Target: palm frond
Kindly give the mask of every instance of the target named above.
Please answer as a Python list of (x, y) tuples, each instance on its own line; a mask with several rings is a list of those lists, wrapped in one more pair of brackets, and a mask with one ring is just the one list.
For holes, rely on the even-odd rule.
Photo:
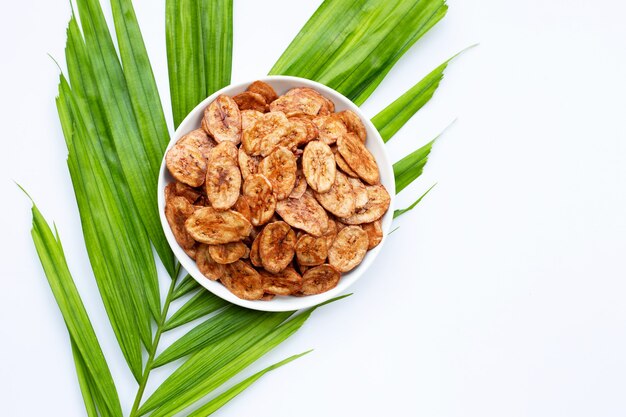
[(301, 30), (271, 70), (271, 74), (293, 75), (315, 80), (331, 87), (344, 94), (358, 105), (362, 104), (372, 93), (403, 54), (421, 37), (446, 15), (447, 7), (444, 0), (413, 0), (398, 2), (391, 2), (383, 0), (325, 0)]
[(164, 331), (168, 331), (214, 312), (226, 306), (229, 303), (206, 290), (202, 289), (181, 307), (164, 325)]
[(180, 282), (176, 287), (171, 298), (175, 300), (193, 291), (201, 288), (200, 284), (190, 275), (188, 273)]
[(403, 209), (399, 209), (394, 211), (393, 219), (394, 217), (394, 219), (411, 210), (416, 207), (429, 192), (434, 188), (436, 184), (434, 184), (415, 201), (410, 205), (407, 207)]
[(429, 154), (436, 139), (434, 139), (394, 164), (393, 166), (396, 185), (396, 194), (400, 193), (405, 188), (422, 174), (423, 169), (427, 162)]

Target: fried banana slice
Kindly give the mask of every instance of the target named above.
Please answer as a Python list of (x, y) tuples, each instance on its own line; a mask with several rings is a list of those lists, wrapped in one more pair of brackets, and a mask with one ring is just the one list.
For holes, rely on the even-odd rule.
[(287, 93), (287, 94), (279, 97), (270, 104), (270, 111), (274, 112), (277, 111), (283, 112), (287, 116), (295, 116), (300, 114), (317, 115), (325, 104), (324, 100), (321, 96), (317, 97), (310, 94), (304, 94), (300, 93), (292, 94)]
[(276, 198), (273, 192), (273, 188), (271, 183), (263, 174), (255, 174), (248, 177), (245, 181), (243, 187), (243, 195), (247, 202), (250, 209), (252, 225), (257, 226), (267, 223), (271, 219), (274, 214), (276, 206)]
[(368, 202), (364, 207), (357, 209), (353, 215), (348, 217), (340, 218), (340, 221), (346, 224), (353, 225), (373, 222), (381, 218), (388, 210), (390, 203), (390, 197), (384, 186), (377, 184), (379, 185), (367, 186)]
[(295, 252), (296, 237), (294, 232), (288, 224), (282, 221), (277, 221), (268, 224), (264, 229), (260, 236), (259, 245), (259, 253), (263, 266), (268, 272), (277, 273), (285, 269), (292, 260)]
[(207, 161), (210, 151), (215, 145), (212, 139), (201, 129), (196, 129), (179, 139), (173, 147), (168, 150), (166, 157), (166, 166), (173, 177), (177, 180), (192, 187), (196, 187), (200, 186), (204, 183), (207, 166)]
[(241, 110), (242, 128), (242, 133), (251, 128), (257, 120), (258, 120), (262, 117), (263, 113), (255, 110)]
[(244, 195), (240, 195), (232, 209), (233, 210), (243, 215), (248, 221), (252, 223), (252, 212), (248, 200)]
[(246, 245), (240, 241), (217, 245), (209, 245), (209, 253), (214, 261), (220, 264), (229, 264), (234, 262), (244, 257), (248, 251)]
[(365, 143), (367, 136), (366, 129), (362, 121), (357, 114), (350, 110), (345, 110), (336, 114), (343, 122), (346, 127), (348, 132), (353, 133), (364, 143)]
[(356, 135), (349, 133), (338, 139), (337, 144), (339, 153), (344, 159), (353, 171), (362, 179), (369, 184), (372, 185), (379, 183), (380, 181), (378, 166), (373, 156)]
[(250, 155), (261, 155), (269, 150), (267, 148), (272, 144), (277, 145), (287, 133), (290, 123), (284, 113), (275, 111), (264, 114), (255, 122), (253, 126), (246, 130), (242, 136), (242, 145), (245, 151)]
[(267, 104), (265, 98), (261, 95), (257, 93), (247, 91), (234, 96), (233, 99), (239, 108), (240, 111), (247, 110), (255, 110), (264, 113), (267, 109)]
[(317, 115), (329, 115), (335, 111), (335, 107), (333, 102), (321, 94), (317, 91), (311, 88), (305, 87), (298, 87), (290, 90), (285, 94), (286, 96), (295, 95), (302, 95), (307, 96), (314, 100), (322, 100), (322, 105)]
[(336, 146), (335, 148), (334, 146), (333, 152), (335, 159), (336, 164), (338, 168), (346, 174), (351, 177), (358, 178), (358, 174), (352, 170), (345, 160), (338, 151)]
[(319, 139), (328, 145), (335, 144), (339, 137), (345, 135), (348, 131), (342, 120), (336, 114), (332, 114), (328, 116), (321, 116), (316, 118), (312, 121), (315, 125), (317, 127)]
[(257, 300), (264, 296), (263, 281), (259, 273), (250, 265), (244, 261), (240, 260), (224, 266), (224, 273), (220, 280), (226, 288), (239, 298), (247, 300)]
[(291, 267), (287, 267), (282, 271), (276, 274), (273, 274), (263, 270), (259, 271), (263, 279), (263, 288), (266, 294), (287, 296), (299, 292), (302, 284), (302, 278), (295, 269)]
[(222, 244), (239, 241), (250, 235), (252, 228), (252, 224), (241, 214), (233, 210), (219, 211), (211, 207), (203, 207), (195, 211), (185, 222), (185, 229), (196, 241), (212, 245)]
[(279, 200), (287, 198), (295, 186), (297, 166), (294, 154), (286, 148), (281, 146), (277, 148), (260, 162), (259, 167), (259, 172), (265, 176), (271, 184), (275, 197)]
[(355, 196), (355, 208), (358, 209), (364, 208), (368, 201), (367, 187), (357, 178), (347, 177), (348, 181), (351, 186)]
[(299, 198), (303, 195), (307, 188), (307, 183), (303, 173), (301, 169), (297, 169), (295, 183), (293, 189), (290, 193), (289, 198)]
[(194, 239), (187, 231), (185, 227), (185, 221), (197, 210), (185, 197), (173, 196), (174, 197), (167, 198), (165, 204), (165, 214), (173, 234), (177, 242), (183, 250), (187, 251), (192, 249), (196, 243)]
[(319, 136), (317, 127), (309, 117), (301, 115), (293, 116), (288, 118), (292, 123), (296, 123), (305, 128), (306, 134), (305, 141), (302, 143), (307, 143), (318, 138)]
[(219, 279), (223, 276), (224, 270), (224, 266), (216, 262), (210, 255), (209, 246), (201, 243), (198, 247), (196, 257), (196, 263), (198, 268), (203, 275), (209, 279), (214, 281)]
[[(237, 159), (231, 157), (234, 151), (235, 158), (237, 154), (236, 148), (232, 150), (233, 144), (229, 142), (223, 142), (212, 150), (207, 169), (205, 184), (207, 197), (214, 208), (223, 210), (231, 208), (236, 202), (238, 198), (242, 180)], [(222, 149), (224, 148), (231, 148), (227, 151)]]
[(328, 223), (328, 228), (326, 232), (325, 232), (323, 236), (326, 240), (327, 245), (327, 249), (331, 247), (336, 237), (338, 232), (338, 228), (337, 224), (334, 220), (329, 218)]
[(253, 92), (259, 94), (264, 97), (265, 101), (269, 104), (278, 98), (278, 96), (274, 89), (268, 84), (264, 82), (260, 81), (256, 81), (248, 86), (247, 91)]
[(313, 295), (326, 292), (336, 287), (340, 278), (340, 272), (327, 263), (307, 270), (304, 273), (302, 277), (302, 286), (300, 291), (302, 295)]
[(304, 175), (308, 184), (313, 190), (321, 193), (326, 192), (330, 189), (335, 180), (336, 166), (334, 156), (329, 146), (320, 141), (313, 141), (308, 143), (304, 150), (302, 158), (302, 166)]
[(300, 198), (290, 198), (282, 200), (277, 203), (276, 211), (286, 223), (295, 228), (300, 229), (316, 237), (322, 236), (328, 227), (328, 216), (326, 212), (313, 196), (310, 191), (306, 191)]
[(214, 139), (219, 143), (226, 141), (231, 142), (235, 144), (239, 144), (241, 140), (241, 114), (236, 102), (231, 97), (224, 95), (220, 95), (205, 109), (203, 121), (203, 126)]
[(353, 189), (348, 180), (348, 177), (339, 171), (337, 171), (335, 175), (335, 181), (328, 192), (322, 193), (315, 192), (313, 193), (318, 202), (329, 212), (339, 217), (348, 217), (355, 213), (355, 196)]
[(168, 184), (165, 189), (165, 198), (166, 202), (169, 198), (177, 196), (185, 198), (189, 203), (194, 204), (198, 202), (202, 198), (202, 193), (197, 189), (193, 188), (186, 184), (176, 181), (175, 181)]
[(304, 234), (298, 238), (295, 249), (298, 264), (304, 266), (316, 266), (324, 263), (328, 255), (327, 239), (325, 236), (319, 237), (315, 237), (308, 234)]
[(347, 272), (353, 269), (361, 263), (368, 249), (369, 241), (367, 233), (359, 226), (349, 226), (342, 229), (338, 234), (328, 252), (328, 263), (340, 272)]
[(246, 153), (243, 148), (239, 148), (238, 153), (238, 162), (241, 174), (244, 180), (249, 176), (257, 173), (259, 164), (262, 158), (258, 156), (251, 156)]
[(382, 222), (380, 219), (374, 222), (363, 224), (361, 226), (368, 236), (368, 251), (379, 245), (383, 238)]
[(260, 237), (262, 233), (261, 231), (254, 239), (250, 249), (250, 253), (249, 255), (251, 263), (256, 267), (262, 267), (262, 261), (260, 257), (259, 248)]

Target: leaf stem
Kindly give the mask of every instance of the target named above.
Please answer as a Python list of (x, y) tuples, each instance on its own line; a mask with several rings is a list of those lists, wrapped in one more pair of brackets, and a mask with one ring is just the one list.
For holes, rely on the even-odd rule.
[(174, 290), (177, 280), (179, 269), (177, 269), (176, 279), (172, 279), (164, 304), (161, 315), (157, 324), (157, 329), (151, 346), (149, 351), (149, 355), (140, 382), (135, 398), (130, 414), (130, 417), (136, 417), (143, 394), (145, 390), (155, 357), (156, 352), (164, 327), (170, 305), (173, 299)]

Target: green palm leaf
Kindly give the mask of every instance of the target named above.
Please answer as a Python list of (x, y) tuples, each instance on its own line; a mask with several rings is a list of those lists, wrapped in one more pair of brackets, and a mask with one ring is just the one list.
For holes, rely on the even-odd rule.
[(339, 91), (359, 105), (367, 99), (403, 54), (434, 25), (446, 15), (447, 7), (444, 0), (411, 0), (399, 2), (391, 2), (383, 0), (325, 0), (295, 38), (271, 70), (271, 74), (294, 75), (318, 81)]
[(200, 285), (191, 275), (187, 274), (176, 287), (172, 295), (172, 299), (175, 300), (195, 290), (196, 290), (202, 287)]
[(401, 192), (405, 188), (412, 182), (421, 175), (428, 160), (428, 156), (436, 139), (434, 139), (397, 162), (393, 165), (396, 187), (396, 194)]
[(436, 184), (432, 186), (417, 199), (417, 200), (407, 207), (403, 209), (399, 209), (394, 211), (393, 219), (394, 217), (394, 219), (411, 210), (416, 207), (429, 192), (434, 188)]
[(170, 330), (216, 311), (228, 304), (226, 301), (203, 289), (200, 291), (178, 310), (164, 325), (164, 331)]
[(111, 374), (88, 316), (67, 265), (59, 237), (54, 235), (37, 207), (33, 203), (32, 212), (33, 220), (32, 237), (40, 260), (51, 289), (61, 312), (66, 325), (78, 359), (79, 371), (79, 381), (83, 387), (89, 385), (89, 392), (92, 396), (87, 395), (86, 404), (92, 413), (95, 406), (94, 397), (101, 398), (100, 404), (104, 407), (101, 411), (105, 415), (121, 417), (122, 413), (118, 395)]

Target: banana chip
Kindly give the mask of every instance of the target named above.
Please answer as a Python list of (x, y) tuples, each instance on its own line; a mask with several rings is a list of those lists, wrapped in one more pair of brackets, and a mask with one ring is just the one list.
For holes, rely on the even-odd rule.
[(242, 128), (242, 132), (244, 132), (252, 127), (256, 121), (260, 119), (263, 115), (263, 113), (259, 111), (253, 110), (241, 110)]
[(282, 221), (277, 221), (268, 224), (260, 235), (259, 246), (259, 253), (263, 266), (268, 272), (277, 273), (285, 269), (293, 259), (295, 250), (296, 238), (295, 233), (288, 224)]
[(358, 178), (358, 174), (352, 170), (345, 160), (338, 151), (336, 147), (333, 150), (333, 155), (334, 153), (335, 160), (337, 167), (349, 176), (351, 177)]
[(295, 248), (297, 261), (299, 265), (306, 266), (314, 266), (323, 264), (328, 256), (327, 238), (325, 236), (319, 237), (315, 237), (308, 234), (304, 234), (298, 238)]
[(263, 297), (264, 293), (263, 286), (263, 281), (260, 274), (250, 265), (244, 261), (240, 260), (224, 266), (224, 273), (220, 280), (224, 286), (230, 290), (233, 294), (242, 299), (249, 300), (257, 300)]
[(165, 210), (165, 214), (173, 234), (178, 244), (186, 251), (192, 249), (196, 243), (194, 239), (187, 231), (185, 227), (186, 220), (194, 213), (196, 209), (185, 197), (174, 196), (166, 199)]
[(237, 200), (235, 204), (231, 209), (243, 215), (248, 221), (252, 223), (252, 211), (248, 200), (245, 196), (241, 195)]
[(366, 186), (357, 178), (346, 177), (351, 186), (355, 196), (355, 208), (358, 209), (364, 208), (369, 199)]
[(318, 202), (329, 212), (339, 217), (348, 217), (355, 213), (355, 194), (347, 176), (346, 176), (338, 170), (335, 175), (335, 181), (328, 192), (322, 193), (315, 192), (313, 193)]
[(209, 279), (214, 281), (219, 279), (223, 276), (224, 270), (224, 266), (216, 262), (210, 255), (209, 246), (204, 244), (200, 244), (197, 251), (196, 258), (196, 263), (198, 268), (203, 275)]
[(319, 134), (317, 127), (310, 118), (304, 115), (299, 115), (297, 116), (293, 116), (288, 118), (292, 123), (296, 123), (305, 128), (306, 134), (305, 141), (302, 143), (307, 143), (318, 138)]
[(259, 246), (260, 238), (261, 234), (258, 234), (254, 239), (252, 244), (250, 248), (250, 255), (249, 253), (250, 260), (253, 265), (257, 267), (262, 267), (262, 261), (260, 257), (259, 250)]
[(326, 292), (336, 287), (340, 278), (340, 272), (327, 263), (307, 270), (303, 273), (302, 280), (301, 295), (313, 295)]
[(257, 173), (258, 171), (259, 162), (261, 161), (261, 158), (257, 156), (251, 156), (246, 153), (242, 148), (239, 148), (238, 153), (238, 162), (241, 173), (244, 180), (249, 176)]
[(363, 224), (361, 226), (368, 236), (368, 251), (379, 245), (383, 237), (382, 222), (380, 219), (374, 222)]
[(338, 151), (353, 171), (368, 184), (373, 185), (380, 182), (378, 166), (373, 156), (356, 135), (349, 133), (337, 140)]
[(202, 198), (202, 193), (197, 189), (193, 188), (186, 184), (176, 181), (167, 185), (165, 189), (165, 201), (172, 197), (176, 197), (176, 196), (185, 198), (189, 203), (194, 204), (198, 202)]
[(276, 200), (271, 182), (263, 175), (259, 174), (255, 174), (248, 177), (245, 181), (243, 187), (243, 193), (250, 209), (251, 215), (251, 222), (255, 227), (266, 223), (271, 219), (274, 214), (276, 206)]
[(246, 110), (255, 110), (264, 113), (267, 109), (267, 104), (265, 98), (261, 95), (254, 92), (247, 91), (233, 97), (233, 100), (241, 111)]
[(302, 166), (304, 175), (308, 184), (313, 190), (321, 193), (326, 192), (330, 189), (335, 180), (336, 166), (335, 159), (329, 146), (320, 141), (311, 141), (306, 146), (302, 158)]
[(342, 120), (336, 115), (332, 114), (332, 115), (317, 117), (312, 122), (317, 127), (319, 139), (328, 145), (334, 144), (338, 139), (340, 137), (348, 133), (346, 126)]
[(303, 195), (306, 190), (308, 185), (301, 169), (297, 169), (296, 174), (296, 178), (295, 182), (294, 187), (289, 196), (289, 198), (299, 198)]
[(328, 228), (328, 216), (325, 211), (308, 190), (299, 198), (290, 198), (282, 200), (277, 203), (276, 211), (286, 223), (295, 228), (300, 229), (316, 237), (322, 236)]
[(212, 206), (217, 209), (229, 209), (235, 204), (239, 196), (242, 179), (237, 160), (235, 159), (237, 155), (237, 150), (233, 144), (229, 142), (223, 142), (212, 150), (207, 169), (205, 185), (207, 196)]
[(193, 187), (201, 186), (204, 182), (206, 173), (207, 166), (206, 162), (211, 149), (216, 145), (202, 129), (196, 129), (179, 139), (173, 147), (168, 150), (166, 157), (166, 165), (169, 171), (174, 178), (179, 181)]
[(294, 116), (302, 114), (317, 115), (325, 104), (324, 100), (321, 96), (317, 97), (309, 94), (296, 93), (291, 95), (288, 93), (280, 97), (270, 104), (270, 111), (272, 112), (279, 111), (288, 116)]
[(281, 200), (287, 198), (295, 187), (297, 166), (295, 157), (292, 152), (286, 148), (281, 146), (276, 149), (259, 163), (259, 172), (265, 176), (271, 184), (276, 199)]
[(273, 274), (266, 271), (260, 271), (263, 281), (263, 289), (266, 294), (279, 295), (287, 296), (299, 292), (302, 284), (302, 278), (295, 269), (291, 267), (287, 267), (282, 271), (276, 274)]
[(297, 95), (302, 95), (307, 97), (313, 100), (320, 100), (322, 103), (320, 110), (317, 114), (320, 115), (327, 115), (333, 113), (335, 110), (335, 106), (333, 102), (325, 97), (315, 90), (307, 87), (300, 87), (298, 88), (294, 88), (288, 91), (284, 96)]
[(286, 134), (290, 123), (284, 113), (277, 111), (274, 111), (264, 114), (256, 121), (252, 127), (245, 131), (242, 137), (242, 144), (245, 151), (251, 155), (261, 155), (262, 151), (267, 152), (266, 148), (271, 144), (277, 145)]
[(278, 98), (278, 96), (274, 89), (268, 84), (264, 82), (260, 81), (256, 81), (248, 86), (247, 91), (253, 92), (259, 94), (264, 97), (265, 101), (269, 104)]
[(234, 262), (244, 257), (248, 251), (248, 249), (245, 244), (240, 241), (225, 244), (217, 245), (210, 245), (208, 250), (210, 255), (215, 262), (219, 264), (229, 264)]
[(196, 241), (212, 245), (223, 244), (241, 240), (250, 235), (252, 228), (252, 224), (241, 214), (233, 210), (219, 211), (211, 207), (203, 207), (195, 211), (185, 222), (185, 229)]
[(336, 114), (343, 122), (346, 127), (348, 132), (353, 133), (364, 143), (365, 143), (367, 135), (365, 126), (360, 118), (353, 111), (349, 110), (345, 110)]
[(328, 263), (340, 272), (347, 272), (353, 269), (361, 263), (368, 249), (369, 241), (368, 234), (359, 226), (349, 226), (342, 229), (338, 234), (328, 252)]
[(228, 141), (238, 145), (241, 140), (241, 114), (236, 102), (231, 97), (224, 95), (220, 95), (208, 106), (204, 113), (204, 126), (207, 131), (218, 143)]
[(390, 197), (384, 186), (377, 184), (379, 185), (366, 186), (368, 197), (368, 201), (364, 207), (357, 209), (354, 215), (340, 219), (340, 221), (346, 224), (353, 225), (373, 222), (381, 218), (388, 210), (390, 203)]

